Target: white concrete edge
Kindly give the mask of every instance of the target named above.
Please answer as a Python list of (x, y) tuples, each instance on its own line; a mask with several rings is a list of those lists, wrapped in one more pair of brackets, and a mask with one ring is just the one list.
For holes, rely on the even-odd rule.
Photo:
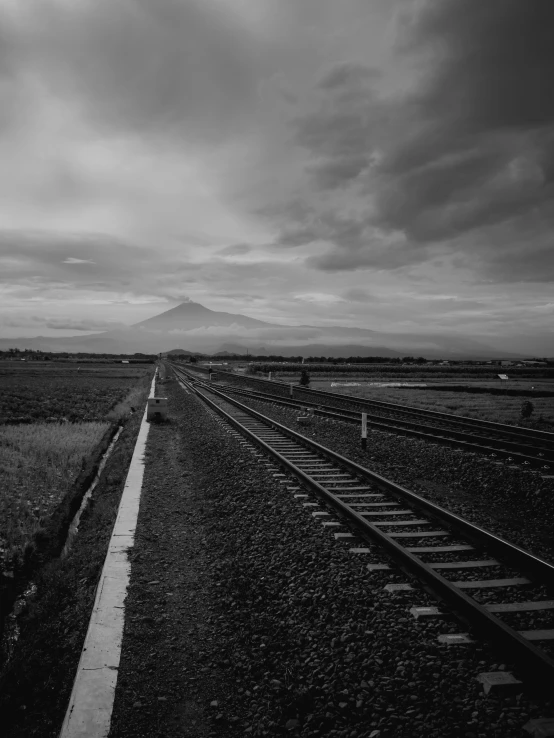
[[(59, 738), (107, 738), (110, 728), (122, 643), (125, 613), (125, 600), (130, 578), (130, 563), (127, 552), (133, 546), (143, 480), (146, 444), (150, 425), (146, 422), (147, 404), (145, 408), (103, 568), (100, 577), (94, 604), (69, 703)], [(149, 398), (155, 395), (156, 369), (150, 390)]]

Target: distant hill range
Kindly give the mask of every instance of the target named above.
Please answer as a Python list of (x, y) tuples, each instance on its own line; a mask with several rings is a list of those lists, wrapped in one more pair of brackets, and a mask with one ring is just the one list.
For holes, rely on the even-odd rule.
[(212, 355), (216, 357), (223, 358), (239, 355), (244, 356), (248, 353), (258, 356), (269, 355), (279, 355), (287, 357), (295, 356), (316, 357), (324, 356), (330, 358), (346, 358), (354, 356), (367, 357), (376, 356), (390, 358), (397, 358), (407, 355), (384, 347), (376, 346), (370, 347), (354, 344), (333, 345), (319, 344), (308, 344), (300, 347), (294, 346), (280, 346), (275, 348), (265, 346), (257, 347), (248, 347), (236, 345), (226, 345), (223, 350)]
[(51, 351), (102, 353), (155, 353), (183, 351), (189, 353), (200, 352), (208, 354), (277, 354), (285, 356), (322, 356), (340, 358), (351, 356), (372, 356), (397, 357), (407, 355), (449, 359), (481, 359), (498, 357), (519, 359), (527, 356), (483, 343), (465, 336), (453, 334), (401, 333), (387, 333), (346, 326), (325, 327), (304, 325), (292, 326), (270, 323), (239, 314), (214, 311), (190, 300), (156, 316), (125, 328), (83, 336), (22, 338), (0, 339), (0, 349), (17, 348)]
[(163, 353), (166, 356), (192, 356), (195, 354), (192, 352), (181, 349), (174, 349)]

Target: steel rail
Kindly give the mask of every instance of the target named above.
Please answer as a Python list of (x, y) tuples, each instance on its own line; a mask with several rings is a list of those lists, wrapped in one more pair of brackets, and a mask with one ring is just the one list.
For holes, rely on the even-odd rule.
[(505, 557), (509, 558), (521, 568), (554, 582), (554, 565), (547, 562), (462, 518), (397, 484), (308, 438), (230, 397), (214, 387), (205, 385), (206, 389), (221, 397), (243, 411), (254, 416), (304, 445), (308, 445), (318, 452), (330, 457), (341, 466), (356, 474), (360, 474), (368, 478), (375, 484), (396, 496), (409, 501), (430, 515), (456, 529), (465, 536), (481, 545), (492, 546)]
[[(533, 429), (529, 429), (473, 418), (469, 418), (410, 406), (358, 397), (297, 386), (293, 389), (297, 392), (303, 392), (310, 395), (326, 397), (337, 400), (355, 403), (362, 406), (382, 408), (399, 413), (431, 417), (455, 424), (474, 426), (483, 429), (489, 429), (498, 433), (520, 436), (527, 439), (533, 438), (554, 446), (554, 433)], [(214, 373), (230, 376), (233, 380), (258, 382), (270, 387), (277, 386), (284, 389), (289, 388), (288, 384), (279, 380), (271, 380), (255, 377), (248, 377), (225, 371), (218, 370)]]
[(415, 507), (419, 507), (464, 534), (468, 539), (501, 552), (505, 559), (519, 561), (522, 569), (552, 581), (554, 566), (495, 535), (466, 521), (371, 471), (303, 436), (215, 389), (202, 383), (202, 388), (190, 384), (192, 390), (210, 407), (244, 435), (276, 460), (281, 467), (285, 468), (304, 485), (329, 503), (341, 516), (349, 520), (363, 535), (379, 542), (399, 564), (403, 570), (424, 582), (432, 593), (447, 604), (477, 631), (494, 642), (508, 648), (511, 657), (515, 657), (528, 678), (544, 687), (544, 679), (554, 678), (554, 660), (531, 643), (524, 637), (503, 622), (449, 581), (343, 502), (339, 498), (256, 435), (202, 392), (211, 392), (249, 416), (255, 418), (306, 447), (365, 478), (371, 480), (378, 488), (385, 489), (396, 497), (412, 501)]
[[(547, 462), (554, 462), (554, 454), (550, 457), (529, 454), (521, 451), (521, 446), (526, 445), (483, 436), (473, 435), (466, 432), (420, 424), (410, 421), (367, 414), (367, 423), (377, 429), (395, 432), (399, 431), (406, 435), (463, 448), (469, 451), (475, 451), (498, 454), (511, 460), (526, 465), (543, 465)], [(255, 399), (276, 403), (286, 407), (296, 408), (304, 406), (313, 406), (315, 415), (330, 418), (338, 421), (359, 424), (361, 420), (361, 412), (328, 406), (318, 405), (313, 401), (291, 400), (278, 396), (226, 385), (224, 389), (230, 392), (249, 396)]]
[[(550, 464), (554, 463), (554, 447), (551, 451), (543, 445), (539, 447), (533, 446), (529, 438), (525, 438), (518, 434), (502, 434), (505, 438), (497, 438), (477, 435), (475, 427), (462, 424), (463, 431), (450, 427), (441, 427), (431, 426), (395, 417), (391, 418), (367, 414), (367, 422), (374, 428), (462, 449), (471, 452), (483, 453), (491, 456), (504, 458), (508, 461), (537, 468), (550, 469)], [(264, 399), (295, 408), (295, 403), (323, 408), (324, 412), (314, 411), (318, 415), (327, 416), (342, 422), (360, 422), (360, 412), (337, 407), (317, 405), (314, 400), (289, 400), (280, 395), (265, 393), (257, 393)], [(256, 391), (237, 386), (227, 385), (228, 391), (255, 395)], [(336, 393), (324, 393), (341, 402), (345, 400), (356, 406), (356, 400)], [(338, 414), (343, 413), (349, 413), (351, 417)], [(519, 440), (506, 440), (505, 436)], [(526, 453), (527, 449), (536, 453)], [(254, 381), (267, 381), (255, 379)], [(194, 377), (195, 382), (199, 379)]]

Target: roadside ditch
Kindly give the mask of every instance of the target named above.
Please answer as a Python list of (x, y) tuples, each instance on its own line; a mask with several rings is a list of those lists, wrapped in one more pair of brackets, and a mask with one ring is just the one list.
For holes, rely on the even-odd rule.
[[(114, 425), (107, 433), (75, 483), (72, 493), (66, 497), (28, 554), (21, 577), (14, 577), (12, 603), (32, 580), (34, 588), (29, 594), (27, 606), (18, 616), (18, 636), (9, 660), (0, 673), (0, 711), (3, 717), (3, 734), (8, 738), (35, 736), (45, 737), (58, 735), (68, 702), (76, 669), (87, 628), (99, 575), (102, 567), (142, 417), (142, 411), (128, 417), (91, 497), (80, 515), (79, 532), (65, 556), (61, 556), (67, 540), (69, 529), (95, 476), (103, 457), (120, 425)], [(145, 386), (143, 407), (149, 390)]]

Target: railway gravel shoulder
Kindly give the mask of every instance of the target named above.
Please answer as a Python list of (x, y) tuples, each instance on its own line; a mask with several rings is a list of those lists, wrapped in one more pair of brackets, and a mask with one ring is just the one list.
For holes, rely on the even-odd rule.
[(342, 423), (314, 418), (308, 427), (300, 426), (296, 420), (298, 413), (257, 401), (241, 397), (240, 401), (279, 422), (388, 478), (517, 544), (543, 558), (554, 562), (554, 480), (544, 480), (540, 473), (516, 468), (503, 462), (491, 462), (478, 455), (380, 431), (369, 432), (367, 452), (360, 449), (360, 432), (358, 428)]
[(212, 415), (202, 408), (198, 399), (169, 382), (170, 423), (152, 427), (132, 568), (121, 664), (110, 738), (200, 736), (338, 736), (342, 738), (460, 738), (521, 737), (521, 726), (530, 718), (548, 714), (554, 707), (526, 694), (515, 697), (484, 696), (476, 674), (504, 667), (486, 645), (478, 643), (455, 651), (437, 644), (437, 631), (444, 623), (415, 621), (408, 612), (411, 605), (435, 604), (422, 590), (389, 594), (383, 585), (405, 581), (399, 572), (368, 572), (363, 557), (349, 552), (349, 544), (337, 541), (294, 497), (292, 492)]

